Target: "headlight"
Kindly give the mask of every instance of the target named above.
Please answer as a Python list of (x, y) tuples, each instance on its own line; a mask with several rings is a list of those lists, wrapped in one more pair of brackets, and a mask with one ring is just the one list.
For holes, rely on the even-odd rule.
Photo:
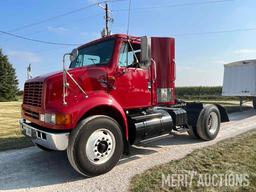
[(47, 114), (40, 114), (40, 121), (44, 121), (42, 122), (58, 125), (66, 125), (71, 124), (71, 115), (69, 114), (51, 114), (45, 113)]
[(56, 124), (56, 114), (51, 114), (45, 113), (47, 114), (40, 114), (40, 121), (46, 122), (47, 123)]

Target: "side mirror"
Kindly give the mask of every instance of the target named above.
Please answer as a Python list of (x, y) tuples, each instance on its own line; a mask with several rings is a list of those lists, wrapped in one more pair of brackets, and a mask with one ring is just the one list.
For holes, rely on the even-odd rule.
[(78, 49), (73, 49), (71, 53), (70, 54), (70, 61), (72, 62), (77, 58), (78, 54)]
[(151, 38), (146, 36), (142, 36), (144, 37), (141, 37), (141, 53), (140, 58), (141, 56), (140, 60), (142, 64), (141, 65), (146, 68), (148, 68), (150, 66), (151, 62)]

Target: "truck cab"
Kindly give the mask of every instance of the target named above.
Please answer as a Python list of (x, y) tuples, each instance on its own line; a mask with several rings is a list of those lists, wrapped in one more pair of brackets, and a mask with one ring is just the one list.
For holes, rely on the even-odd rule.
[[(22, 118), (20, 122), (22, 133), (27, 136), (40, 148), (44, 150), (66, 150), (68, 158), (74, 169), (83, 175), (95, 176), (107, 172), (115, 166), (123, 153), (128, 153), (131, 145), (146, 139), (175, 131), (185, 130), (194, 137), (205, 140), (212, 140), (217, 136), (220, 126), (220, 122), (229, 121), (225, 109), (218, 105), (204, 105), (200, 103), (193, 103), (177, 102), (175, 95), (175, 39), (167, 37), (137, 37), (121, 34), (117, 34), (98, 39), (81, 46), (69, 53), (63, 56), (63, 71), (55, 72), (30, 79), (25, 83), (22, 110)], [(70, 63), (68, 69), (65, 65), (65, 57), (70, 55)]]

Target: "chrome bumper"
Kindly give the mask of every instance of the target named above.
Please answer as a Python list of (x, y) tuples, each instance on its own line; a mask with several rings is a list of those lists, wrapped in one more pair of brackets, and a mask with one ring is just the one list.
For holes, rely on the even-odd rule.
[(24, 119), (20, 119), (19, 124), (20, 122), (20, 127), (21, 131), (23, 134), (31, 139), (33, 143), (38, 144), (44, 147), (54, 150), (63, 151), (61, 150), (66, 150), (68, 146), (69, 134), (71, 133), (52, 133), (40, 130), (26, 123)]

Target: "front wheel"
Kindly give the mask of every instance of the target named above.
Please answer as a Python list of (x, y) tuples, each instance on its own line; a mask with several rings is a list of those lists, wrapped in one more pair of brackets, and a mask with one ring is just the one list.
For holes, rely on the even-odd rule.
[(90, 176), (94, 176), (102, 174), (107, 172), (111, 170), (118, 162), (122, 154), (123, 150), (123, 139), (121, 129), (118, 123), (113, 119), (107, 116), (97, 115), (98, 116), (93, 116), (81, 121), (76, 129), (73, 130), (70, 136), (69, 145), (67, 151), (68, 158), (72, 167), (82, 175)]

